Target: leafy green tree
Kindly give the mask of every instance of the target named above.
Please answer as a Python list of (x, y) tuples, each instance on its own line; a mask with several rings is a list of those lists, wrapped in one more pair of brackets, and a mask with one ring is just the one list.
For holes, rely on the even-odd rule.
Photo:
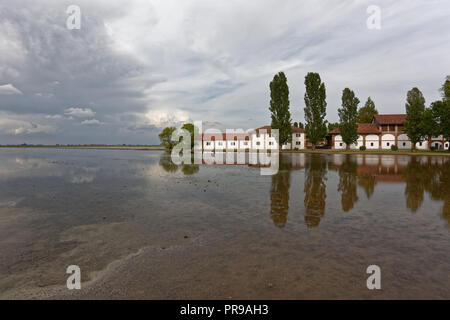
[[(439, 128), (437, 124), (431, 108), (426, 108), (423, 114), (422, 120), (421, 123), (421, 130), (423, 137), (425, 137), (429, 139), (431, 139), (431, 137), (439, 135)], [(427, 147), (430, 148), (430, 146)]]
[(326, 93), (325, 84), (322, 82), (319, 74), (310, 72), (305, 77), (305, 83), (306, 91), (304, 96), (305, 106), (304, 111), (306, 124), (304, 128), (314, 150), (316, 145), (319, 141), (323, 140), (327, 133), (326, 109), (327, 104), (326, 101)]
[(299, 127), (298, 122), (294, 122), (293, 126), (297, 128)]
[[(431, 104), (432, 113), (436, 124), (438, 133), (436, 135), (442, 134), (445, 140), (450, 141), (450, 102), (443, 100), (445, 101), (436, 101)], [(450, 153), (450, 145), (448, 150)]]
[(161, 145), (168, 149), (172, 149), (175, 144), (175, 142), (171, 139), (173, 132), (177, 129), (174, 127), (167, 127), (163, 129), (163, 131), (159, 134), (159, 138), (161, 142)]
[(337, 128), (339, 128), (339, 123), (337, 122), (333, 123), (328, 123), (328, 132), (329, 132)]
[(415, 151), (417, 143), (423, 140), (423, 134), (422, 125), (421, 125), (425, 109), (425, 99), (422, 93), (418, 88), (415, 87), (407, 93), (407, 101), (405, 106), (407, 115), (406, 121), (404, 125), (404, 131), (408, 136), (412, 144), (413, 151)]
[(374, 115), (378, 114), (374, 101), (369, 97), (368, 98), (364, 106), (359, 109), (358, 114), (358, 123), (371, 123)]
[[(431, 107), (433, 111), (433, 114), (437, 123), (439, 127), (439, 134), (442, 134), (444, 138), (448, 141), (450, 141), (450, 75), (446, 77), (446, 81), (442, 86), (440, 90), (442, 92), (442, 96), (443, 100), (434, 102)], [(450, 144), (448, 150), (450, 153)]]
[(342, 102), (342, 108), (338, 109), (339, 118), (340, 118), (339, 128), (342, 139), (346, 144), (346, 149), (349, 150), (350, 149), (350, 145), (356, 142), (358, 138), (358, 134), (357, 132), (358, 126), (357, 122), (358, 118), (358, 105), (360, 101), (355, 95), (353, 91), (348, 88), (343, 89)]
[(275, 75), (273, 79), (270, 83), (270, 89), (271, 95), (270, 106), (269, 110), (271, 111), (271, 125), (273, 129), (279, 129), (279, 147), (285, 143), (290, 142), (292, 138), (291, 131), (291, 115), (289, 109), (289, 90), (287, 82), (287, 78), (283, 72), (279, 72), (279, 73)]

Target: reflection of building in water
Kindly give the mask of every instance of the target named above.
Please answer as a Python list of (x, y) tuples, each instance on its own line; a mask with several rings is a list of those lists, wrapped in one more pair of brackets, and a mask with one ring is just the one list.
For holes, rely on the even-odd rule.
[(305, 222), (308, 227), (317, 227), (320, 223), (322, 217), (324, 216), (326, 204), (326, 183), (325, 185), (327, 170), (327, 162), (326, 158), (320, 155), (312, 155), (309, 159), (308, 164), (305, 170), (305, 177), (304, 190), (305, 196), (304, 201), (305, 211)]
[(271, 204), (270, 211), (271, 217), (275, 225), (282, 228), (286, 225), (289, 208), (289, 197), (290, 179), (292, 167), (291, 160), (287, 155), (280, 154), (279, 166), (279, 170), (277, 174), (272, 175), (272, 181), (270, 193), (270, 198)]
[(431, 195), (432, 199), (444, 201), (442, 212), (442, 217), (450, 224), (450, 158), (446, 157), (412, 156), (374, 155), (352, 155), (334, 154), (329, 165), (329, 170), (338, 170), (340, 178), (338, 190), (342, 193), (342, 206), (344, 211), (351, 209), (358, 199), (355, 186), (356, 177), (358, 185), (363, 188), (368, 198), (372, 195), (377, 184), (394, 183), (400, 183), (405, 184), (406, 207), (413, 212), (418, 210), (424, 201), (424, 195), (426, 191)]

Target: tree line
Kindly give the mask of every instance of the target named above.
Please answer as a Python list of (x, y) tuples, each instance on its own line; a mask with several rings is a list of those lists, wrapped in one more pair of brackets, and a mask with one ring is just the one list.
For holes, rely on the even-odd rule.
[[(329, 131), (338, 128), (347, 149), (358, 140), (358, 123), (371, 123), (374, 115), (378, 114), (374, 101), (369, 97), (364, 106), (358, 109), (360, 101), (352, 90), (348, 88), (343, 89), (341, 106), (338, 110), (339, 123), (328, 123), (326, 116), (327, 105), (326, 98), (326, 88), (318, 73), (309, 72), (305, 77), (304, 112), (305, 124), (294, 122), (295, 127), (304, 128), (313, 149), (325, 138)], [(405, 107), (408, 120), (404, 123), (404, 130), (411, 141), (413, 152), (416, 147), (416, 143), (426, 140), (432, 137), (442, 135), (448, 142), (450, 139), (450, 76), (448, 76), (440, 89), (443, 99), (433, 102), (429, 107), (425, 107), (425, 99), (418, 88), (414, 88), (408, 92)], [(271, 98), (269, 109), (271, 113), (272, 128), (279, 130), (279, 141), (280, 145), (291, 141), (290, 127), (292, 122), (289, 107), (289, 90), (286, 75), (282, 72), (278, 72), (270, 83)]]

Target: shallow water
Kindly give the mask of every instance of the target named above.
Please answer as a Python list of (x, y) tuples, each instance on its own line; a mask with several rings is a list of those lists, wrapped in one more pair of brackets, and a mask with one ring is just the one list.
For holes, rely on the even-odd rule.
[[(174, 165), (165, 152), (151, 151), (24, 149), (1, 149), (0, 157), (0, 298), (183, 298), (187, 299), (232, 298), (291, 299), (382, 298), (450, 298), (450, 157), (376, 155), (310, 154), (282, 154), (277, 175), (261, 175), (261, 168), (246, 158), (244, 163), (185, 165)], [(66, 267), (73, 264), (81, 267), (83, 283), (81, 291), (66, 290)], [(366, 267), (376, 264), (381, 268), (382, 290), (368, 290)]]

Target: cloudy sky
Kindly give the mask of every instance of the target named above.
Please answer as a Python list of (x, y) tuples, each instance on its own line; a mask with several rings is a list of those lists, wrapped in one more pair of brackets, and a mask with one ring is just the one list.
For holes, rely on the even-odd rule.
[[(381, 113), (404, 113), (406, 92), (415, 86), (422, 90), (428, 103), (439, 98), (439, 88), (450, 71), (450, 4), (448, 0), (398, 0), (394, 1), (336, 0), (272, 0), (243, 1), (227, 0), (130, 0), (124, 1), (82, 0), (0, 0), (0, 144), (19, 143), (132, 143), (147, 144), (156, 143), (162, 127), (197, 120), (223, 128), (253, 128), (270, 123), (269, 111), (269, 83), (276, 72), (285, 71), (290, 89), (291, 112), (294, 121), (303, 121), (304, 76), (309, 72), (319, 72), (327, 88), (328, 120), (336, 121), (342, 90), (349, 86), (363, 102), (371, 95)], [(66, 25), (68, 5), (78, 5), (81, 10), (81, 29), (69, 30)], [(369, 30), (366, 24), (369, 4), (381, 7), (381, 30)]]

